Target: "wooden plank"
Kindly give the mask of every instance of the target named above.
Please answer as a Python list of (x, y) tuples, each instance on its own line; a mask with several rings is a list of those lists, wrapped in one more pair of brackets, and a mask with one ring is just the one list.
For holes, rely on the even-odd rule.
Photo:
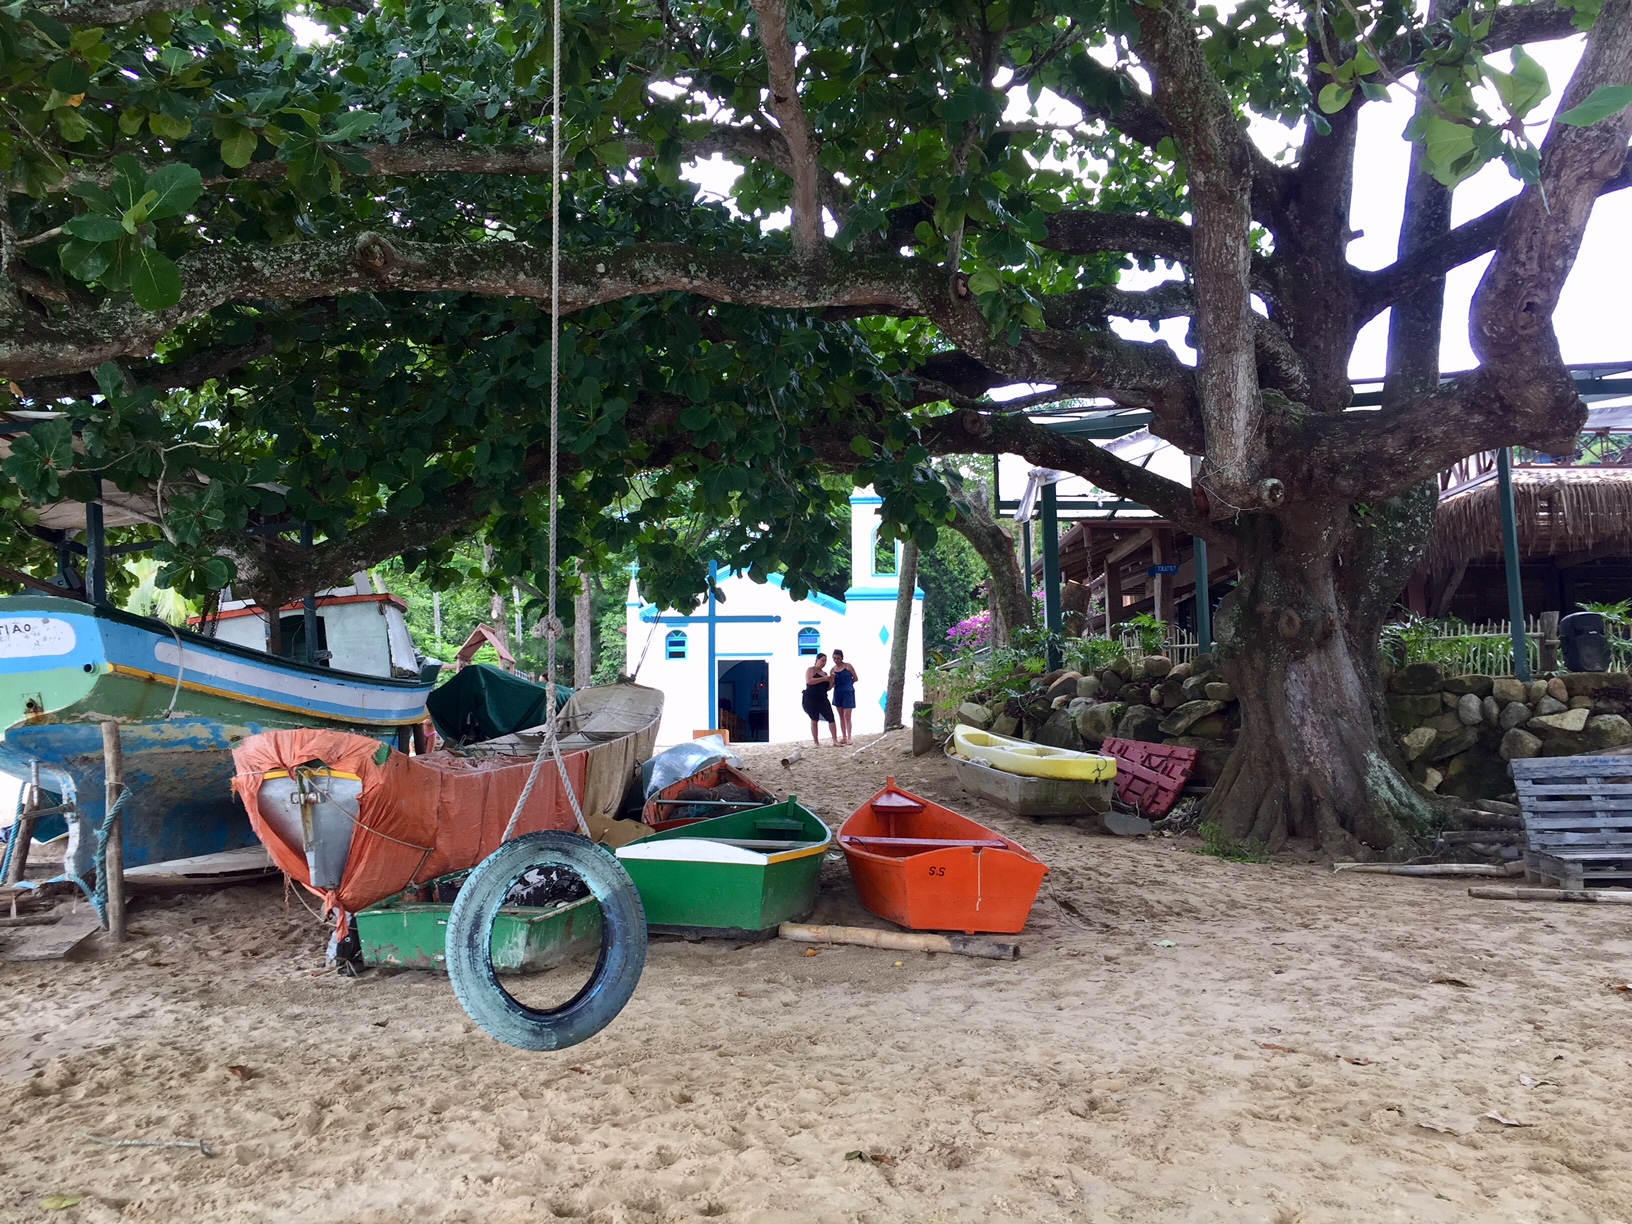
[(1529, 841), (1530, 847), (1538, 849), (1548, 846), (1596, 846), (1632, 854), (1632, 831), (1610, 833), (1595, 831), (1532, 831)]
[(1554, 830), (1566, 831), (1570, 830), (1615, 832), (1632, 829), (1632, 821), (1589, 814), (1561, 814), (1538, 818), (1527, 826), (1527, 832)]
[(1511, 762), (1513, 776), (1517, 779), (1531, 779), (1547, 777), (1573, 777), (1587, 775), (1632, 775), (1632, 756), (1588, 756), (1522, 758)]
[(1572, 890), (1508, 886), (1482, 886), (1469, 888), (1469, 895), (1474, 898), (1529, 901), (1632, 904), (1632, 890)]
[(28, 962), (62, 959), (91, 934), (101, 930), (101, 924), (94, 911), (87, 910), (66, 916), (51, 926), (34, 927), (8, 945), (5, 952), (5, 959), (10, 962)]
[(923, 849), (954, 848), (1006, 848), (1008, 843), (997, 839), (947, 839), (846, 835), (840, 838), (844, 844), (864, 846), (915, 847)]

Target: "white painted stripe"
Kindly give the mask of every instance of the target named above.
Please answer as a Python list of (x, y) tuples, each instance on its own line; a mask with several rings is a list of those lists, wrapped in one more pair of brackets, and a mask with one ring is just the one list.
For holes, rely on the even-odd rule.
[(703, 838), (680, 838), (666, 841), (643, 840), (630, 843), (617, 849), (616, 854), (619, 859), (647, 861), (663, 861), (764, 866), (770, 859), (766, 854)]
[(280, 697), (300, 705), (322, 709), (355, 710), (377, 717), (411, 719), (424, 707), (424, 694), (379, 689), (338, 676), (330, 680), (283, 671), (272, 665), (263, 666), (193, 648), (178, 649), (173, 641), (158, 641), (154, 647), (155, 660), (173, 670), (180, 666), (186, 680), (217, 682), (218, 686), (255, 695)]

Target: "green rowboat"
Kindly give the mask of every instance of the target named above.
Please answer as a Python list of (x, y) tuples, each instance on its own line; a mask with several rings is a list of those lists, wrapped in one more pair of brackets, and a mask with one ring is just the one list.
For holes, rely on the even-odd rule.
[(831, 829), (792, 797), (782, 802), (701, 821), (660, 832), (618, 848), (616, 855), (638, 888), (652, 931), (743, 938), (769, 938), (781, 923), (805, 917), (814, 904), (823, 855), (834, 845)]

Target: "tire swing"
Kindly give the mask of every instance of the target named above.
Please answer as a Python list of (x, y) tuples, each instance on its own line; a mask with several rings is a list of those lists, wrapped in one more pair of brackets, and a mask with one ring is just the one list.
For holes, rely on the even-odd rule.
[[(541, 746), (497, 850), (472, 870), (454, 901), (447, 925), (445, 961), (450, 982), (462, 1007), (475, 1023), (496, 1040), (518, 1048), (537, 1051), (564, 1049), (589, 1039), (614, 1020), (636, 990), (646, 960), (648, 933), (643, 905), (634, 884), (616, 857), (593, 841), (577, 795), (563, 763), (557, 736), (555, 647), (564, 630), (557, 616), (557, 553), (560, 277), (559, 273), (561, 109), (559, 74), (553, 67), (551, 266), (549, 544), (547, 612), (543, 625), (548, 640), (546, 745)], [(515, 884), (533, 868), (562, 868), (578, 876), (600, 907), (602, 920), (601, 950), (593, 973), (574, 997), (559, 1007), (542, 1010), (521, 1004), (501, 985), (492, 963), (491, 946), (494, 921)], [(550, 830), (512, 838), (548, 753), (554, 761), (578, 824), (578, 834)], [(553, 66), (561, 61), (561, 1), (554, 0)]]
[[(595, 1035), (619, 1014), (636, 989), (645, 964), (648, 936), (644, 907), (630, 877), (612, 854), (579, 834), (542, 830), (506, 842), (472, 871), (454, 901), (447, 926), (446, 968), (455, 993), (467, 1014), (490, 1036), (513, 1047), (538, 1051), (568, 1048)], [(593, 973), (573, 998), (556, 1009), (537, 1010), (520, 1003), (503, 988), (492, 966), (491, 942), (494, 919), (516, 881), (534, 867), (562, 867), (578, 875), (600, 907), (602, 920), (601, 950)]]

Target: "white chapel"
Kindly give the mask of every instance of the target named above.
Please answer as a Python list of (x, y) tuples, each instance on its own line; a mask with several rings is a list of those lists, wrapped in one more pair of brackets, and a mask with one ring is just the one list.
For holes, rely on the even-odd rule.
[[(853, 732), (858, 737), (881, 733), (900, 564), (900, 543), (878, 538), (880, 498), (868, 487), (851, 495), (851, 581), (842, 601), (817, 591), (795, 602), (774, 575), (765, 584), (724, 568), (712, 571), (723, 600), (711, 594), (690, 616), (644, 602), (632, 579), (627, 604), (627, 672), (666, 695), (659, 743), (673, 745), (704, 729), (728, 729), (733, 743), (808, 741), (811, 725), (801, 706), (804, 672), (818, 654), (840, 649), (858, 674)], [(923, 694), (922, 589), (915, 589), (907, 656), (904, 715)]]

